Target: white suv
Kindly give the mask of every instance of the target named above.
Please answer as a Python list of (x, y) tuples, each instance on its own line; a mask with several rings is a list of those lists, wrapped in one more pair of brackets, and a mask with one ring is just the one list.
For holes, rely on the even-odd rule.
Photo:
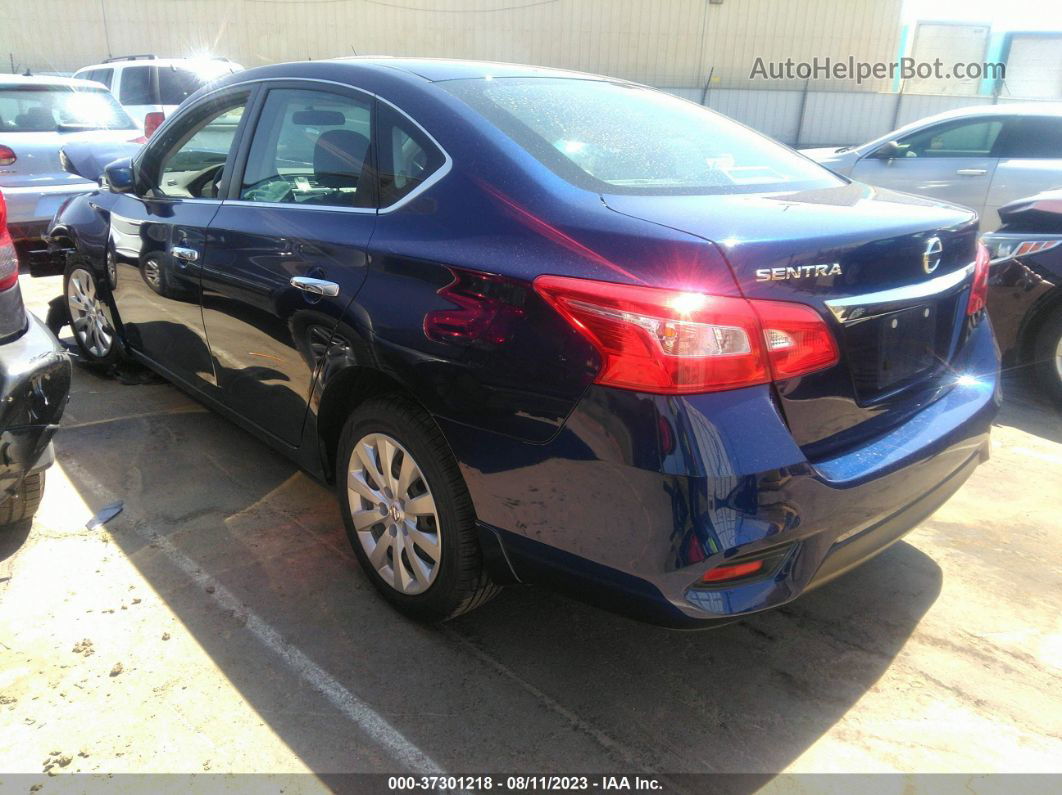
[[(148, 134), (187, 97), (204, 85), (227, 74), (242, 71), (243, 67), (224, 58), (196, 59), (174, 58), (159, 58), (154, 55), (131, 55), (109, 58), (101, 63), (83, 67), (73, 77), (100, 82), (108, 88), (138, 125)], [(161, 114), (148, 119), (148, 114)]]

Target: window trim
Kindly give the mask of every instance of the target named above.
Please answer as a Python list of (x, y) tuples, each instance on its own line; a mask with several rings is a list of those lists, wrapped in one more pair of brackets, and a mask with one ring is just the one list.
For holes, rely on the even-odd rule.
[[(169, 126), (217, 93), (250, 88), (252, 95), (237, 135), (239, 140), (231, 176), (224, 176), (223, 199), (183, 199), (183, 201), (217, 201), (236, 206), (272, 207), (310, 211), (387, 214), (397, 211), (420, 196), (450, 173), (453, 161), (448, 152), (429, 131), (407, 112), (389, 100), (375, 93), (348, 83), (318, 78), (284, 77), (271, 77), (240, 81), (214, 89), (198, 98), (193, 105), (183, 106), (172, 116), (166, 120), (160, 130)], [(289, 203), (252, 202), (231, 198), (236, 174), (242, 179), (251, 140), (259, 118), (266, 93), (274, 87), (282, 87), (284, 83), (316, 84), (336, 87), (361, 94), (387, 105), (407, 119), (422, 132), (443, 155), (444, 163), (416, 188), (398, 201), (384, 207), (366, 208), (331, 207), (326, 205), (293, 205)], [(371, 141), (375, 157), (376, 142)]]

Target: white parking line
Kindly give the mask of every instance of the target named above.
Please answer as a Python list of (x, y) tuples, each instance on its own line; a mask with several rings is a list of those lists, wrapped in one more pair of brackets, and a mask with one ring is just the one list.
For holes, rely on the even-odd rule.
[[(283, 660), (292, 671), (320, 693), (405, 768), (414, 772), (439, 775), (445, 772), (439, 765), (384, 718), (296, 647), (286, 641), (277, 630), (243, 605), (229, 590), (203, 571), (197, 563), (178, 549), (166, 538), (137, 526), (134, 530), (141, 538), (151, 543), (222, 608), (246, 618), (246, 629), (261, 643)], [(116, 498), (81, 466), (73, 461), (65, 460), (60, 464), (64, 469), (76, 473), (77, 478), (108, 503)]]

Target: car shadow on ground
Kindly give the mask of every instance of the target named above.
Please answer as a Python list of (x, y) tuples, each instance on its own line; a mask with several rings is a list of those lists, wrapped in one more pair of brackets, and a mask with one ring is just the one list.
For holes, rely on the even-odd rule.
[(1013, 427), (1041, 437), (1055, 443), (1062, 443), (1062, 407), (1054, 405), (1028, 369), (1020, 367), (1006, 371), (1003, 380), (1003, 403), (995, 424)]
[[(401, 771), (369, 724), (355, 720), (320, 683), (283, 650), (296, 649), (361, 704), (371, 709), (447, 771), (456, 773), (511, 772), (778, 772), (802, 753), (847, 712), (882, 676), (941, 591), (941, 568), (917, 548), (901, 542), (852, 573), (783, 608), (710, 632), (677, 632), (634, 622), (531, 586), (511, 588), (483, 608), (440, 627), (420, 627), (395, 614), (373, 591), (349, 549), (332, 493), (240, 429), (162, 385), (130, 387), (79, 370), (75, 375), (74, 404), (79, 418), (57, 437), (59, 461), (93, 512), (114, 498), (125, 500), (125, 511), (108, 525), (114, 540), (247, 701), (310, 769), (323, 773)], [(188, 575), (189, 561), (218, 586), (215, 593)], [(218, 602), (221, 592), (233, 595), (237, 609)], [(262, 626), (275, 633), (268, 644), (253, 628)], [(163, 649), (144, 648), (140, 654), (165, 654)]]

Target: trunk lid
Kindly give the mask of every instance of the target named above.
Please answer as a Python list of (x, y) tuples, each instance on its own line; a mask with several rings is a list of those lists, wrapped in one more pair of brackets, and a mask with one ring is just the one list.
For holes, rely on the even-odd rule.
[(612, 210), (697, 235), (716, 244), (726, 256), (740, 289), (749, 298), (798, 302), (816, 308), (830, 325), (842, 353), (836, 367), (776, 384), (782, 407), (794, 437), (811, 458), (824, 456), (876, 435), (918, 410), (950, 384), (948, 364), (960, 345), (977, 238), (977, 218), (967, 209), (853, 183), (844, 186), (789, 194), (696, 196), (608, 195), (602, 198)]
[(64, 184), (81, 185), (85, 180), (64, 170), (60, 160), (60, 150), (69, 144), (108, 145), (128, 142), (139, 133), (134, 129), (117, 130), (6, 132), (0, 131), (0, 145), (10, 148), (17, 158), (11, 165), (0, 167), (0, 187), (42, 187)]

